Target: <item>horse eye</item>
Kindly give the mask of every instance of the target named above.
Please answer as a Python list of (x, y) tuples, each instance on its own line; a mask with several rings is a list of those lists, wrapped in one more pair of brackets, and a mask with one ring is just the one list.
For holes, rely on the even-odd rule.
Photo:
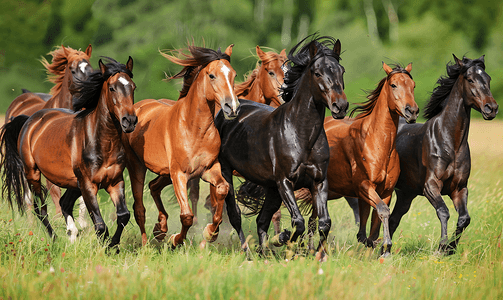
[(115, 89), (113, 87), (109, 87), (109, 89), (111, 92), (115, 92)]
[(216, 78), (213, 74), (209, 74), (210, 79), (215, 79)]
[(267, 73), (271, 76), (274, 76), (275, 75), (274, 72), (271, 71)]
[(321, 77), (323, 75), (319, 74), (321, 73), (315, 72), (315, 76), (317, 77)]
[(391, 84), (392, 89), (393, 88), (394, 88), (398, 87), (394, 84)]
[(468, 79), (469, 84), (470, 83), (474, 83), (475, 82), (471, 79)]

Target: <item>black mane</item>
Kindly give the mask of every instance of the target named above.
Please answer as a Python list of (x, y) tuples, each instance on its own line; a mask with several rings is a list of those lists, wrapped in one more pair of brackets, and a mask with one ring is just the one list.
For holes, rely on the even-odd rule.
[(431, 94), (430, 99), (425, 108), (424, 117), (428, 120), (440, 113), (443, 109), (445, 105), (445, 100), (451, 92), (454, 85), (460, 74), (464, 74), (470, 67), (477, 65), (485, 70), (485, 66), (484, 61), (480, 59), (476, 59), (472, 60), (463, 56), (462, 62), (462, 66), (456, 63), (449, 62), (446, 66), (447, 72), (447, 76), (441, 76), (437, 81), (438, 86), (434, 88), (433, 92)]
[(99, 69), (92, 72), (85, 81), (77, 80), (75, 82), (76, 90), (71, 92), (75, 95), (73, 98), (73, 110), (76, 112), (85, 109), (78, 113), (77, 117), (83, 117), (89, 114), (97, 107), (100, 97), (103, 84), (112, 76), (121, 72), (125, 73), (133, 78), (132, 72), (124, 65), (109, 57), (103, 57), (106, 62), (106, 70), (104, 74)]
[[(290, 101), (294, 95), (298, 84), (297, 84), (305, 70), (317, 59), (322, 56), (333, 56), (339, 63), (340, 57), (333, 50), (336, 41), (333, 37), (325, 36), (318, 37), (314, 34), (309, 36), (308, 36), (291, 49), (288, 55), (288, 59), (284, 64), (290, 64), (284, 78), (284, 84), (281, 88), (281, 93), (282, 99), (286, 102)], [(316, 55), (311, 60), (309, 49), (313, 42), (317, 49)], [(302, 44), (304, 44), (297, 54), (294, 54)], [(308, 38), (311, 40), (307, 42)]]

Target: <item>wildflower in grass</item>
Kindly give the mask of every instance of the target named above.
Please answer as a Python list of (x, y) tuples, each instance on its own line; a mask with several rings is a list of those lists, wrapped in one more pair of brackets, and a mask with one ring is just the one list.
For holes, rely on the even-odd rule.
[(382, 264), (384, 262), (384, 258), (382, 256), (379, 260), (380, 263)]
[(62, 266), (60, 270), (62, 273), (65, 272), (64, 268)]
[(28, 235), (31, 236), (33, 235), (33, 232), (31, 231), (29, 231)]
[(63, 259), (64, 258), (66, 254), (65, 253), (64, 251), (62, 254)]
[(43, 250), (47, 252), (49, 250), (46, 248)]

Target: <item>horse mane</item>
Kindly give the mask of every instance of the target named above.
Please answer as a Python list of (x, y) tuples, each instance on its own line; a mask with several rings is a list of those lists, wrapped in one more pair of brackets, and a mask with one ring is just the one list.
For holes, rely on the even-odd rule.
[(183, 49), (173, 50), (168, 53), (164, 53), (160, 51), (161, 55), (174, 63), (184, 67), (179, 73), (166, 79), (170, 80), (179, 78), (183, 78), (183, 86), (178, 99), (185, 97), (187, 95), (190, 88), (200, 71), (210, 63), (216, 60), (224, 59), (230, 62), (230, 56), (221, 52), (220, 48), (216, 51), (209, 48), (200, 47), (189, 45), (188, 50), (190, 54), (185, 53)]
[[(336, 41), (333, 37), (325, 36), (318, 37), (315, 33), (306, 37), (291, 49), (287, 57), (288, 59), (284, 64), (290, 64), (290, 66), (285, 74), (284, 80), (284, 84), (281, 88), (281, 94), (282, 98), (285, 102), (289, 102), (293, 97), (298, 87), (298, 83), (307, 68), (317, 59), (322, 56), (333, 56), (339, 63), (340, 59), (340, 56), (336, 54), (333, 50)], [(315, 57), (311, 58), (309, 49), (312, 44), (316, 45), (317, 51)], [(294, 54), (301, 45), (303, 45), (297, 53), (298, 54)]]
[(356, 117), (356, 119), (360, 119), (371, 114), (375, 106), (386, 81), (390, 80), (391, 77), (398, 73), (404, 73), (408, 75), (412, 79), (411, 74), (400, 65), (395, 65), (391, 72), (378, 83), (377, 87), (373, 90), (369, 90), (365, 91), (367, 94), (367, 98), (368, 100), (362, 103), (357, 103), (357, 106), (353, 108), (350, 112), (349, 116), (352, 117), (356, 113), (360, 113)]
[(462, 62), (462, 66), (456, 63), (448, 62), (446, 66), (447, 72), (447, 76), (441, 76), (437, 81), (438, 86), (435, 87), (425, 108), (423, 116), (428, 120), (440, 113), (443, 109), (445, 105), (445, 101), (449, 95), (460, 74), (464, 74), (470, 67), (477, 65), (485, 70), (485, 65), (483, 60), (477, 59), (472, 60), (463, 56)]
[(98, 106), (103, 85), (111, 76), (121, 72), (126, 73), (130, 78), (134, 78), (132, 72), (124, 65), (109, 57), (102, 57), (106, 62), (106, 72), (103, 74), (100, 69), (94, 71), (89, 75), (87, 79), (82, 81), (77, 79), (75, 83), (76, 91), (73, 93), (78, 95), (73, 97), (73, 109), (75, 112), (80, 111), (77, 115), (78, 118), (82, 118), (92, 112)]
[(68, 65), (70, 57), (77, 56), (81, 56), (89, 60), (89, 57), (82, 51), (73, 49), (69, 47), (57, 46), (54, 50), (47, 53), (53, 57), (50, 64), (45, 57), (41, 57), (40, 61), (46, 69), (46, 72), (48, 76), (48, 81), (49, 81), (55, 84), (51, 89), (50, 92), (53, 96), (59, 94), (62, 86), (66, 68)]
[(253, 84), (257, 78), (261, 65), (269, 63), (275, 60), (283, 60), (283, 57), (277, 53), (273, 52), (274, 51), (264, 52), (264, 59), (261, 61), (260, 59), (258, 60), (255, 68), (249, 75), (245, 77), (245, 81), (239, 84), (235, 85), (234, 91), (238, 97), (243, 97), (249, 94)]

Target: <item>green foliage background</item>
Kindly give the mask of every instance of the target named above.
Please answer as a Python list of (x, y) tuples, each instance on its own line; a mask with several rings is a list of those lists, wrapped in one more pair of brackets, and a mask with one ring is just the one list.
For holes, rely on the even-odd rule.
[(42, 66), (38, 60), (57, 45), (85, 49), (90, 42), (93, 46), (92, 65), (96, 67), (99, 56), (110, 56), (124, 63), (130, 55), (134, 60), (134, 80), (138, 87), (135, 99), (154, 98), (177, 98), (180, 82), (164, 82), (165, 74), (174, 74), (180, 69), (160, 56), (158, 50), (181, 48), (194, 38), (195, 44), (215, 48), (235, 44), (231, 63), (238, 73), (238, 81), (242, 81), (245, 74), (255, 67), (254, 48), (257, 44), (278, 50), (289, 49), (306, 35), (315, 32), (340, 38), (343, 48), (342, 63), (346, 70), (345, 80), (348, 99), (352, 103), (364, 101), (362, 89), (372, 89), (384, 73), (381, 69), (381, 62), (406, 64), (413, 61), (413, 75), (416, 82), (416, 100), (422, 109), (439, 76), (445, 74), (445, 64), (452, 59), (452, 54), (474, 58), (485, 54), (487, 71), (492, 77), (492, 92), (497, 100), (503, 93), (503, 58), (498, 50), (503, 40), (503, 6), (500, 1), (396, 0), (342, 0), (334, 1), (312, 0), (305, 1), (293, 0), (219, 0), (205, 1), (111, 0), (85, 1), (63, 0), (0, 0), (0, 112), (5, 112), (12, 100), (21, 93), (21, 88), (47, 93), (51, 87)]

